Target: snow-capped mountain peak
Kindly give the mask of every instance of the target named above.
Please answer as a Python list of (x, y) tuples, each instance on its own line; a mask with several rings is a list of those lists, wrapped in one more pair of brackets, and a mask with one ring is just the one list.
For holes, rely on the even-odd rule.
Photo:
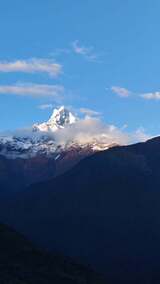
[(67, 109), (63, 106), (59, 107), (61, 108), (55, 109), (54, 109), (52, 114), (48, 121), (40, 124), (34, 124), (33, 126), (33, 130), (46, 131), (50, 131), (54, 132), (59, 129), (63, 128), (68, 125), (75, 123), (77, 120), (77, 118)]
[[(59, 154), (65, 151), (70, 151), (70, 149), (82, 149), (85, 153), (105, 150), (117, 144), (116, 134), (114, 139), (110, 139), (110, 134), (108, 128), (106, 129), (100, 128), (100, 133), (96, 131), (97, 127), (100, 127), (95, 120), (92, 129), (90, 129), (91, 124), (90, 119), (82, 119), (78, 118), (71, 113), (68, 109), (63, 106), (59, 108), (54, 109), (52, 114), (48, 121), (41, 123), (34, 124), (31, 128), (19, 132), (17, 131), (10, 135), (0, 135), (0, 155), (13, 159), (18, 158), (26, 158), (33, 157), (38, 155), (42, 155), (59, 158)], [(107, 131), (107, 134), (104, 132)]]
[(48, 121), (48, 123), (53, 124), (55, 124), (59, 126), (60, 128), (66, 126), (64, 125), (75, 123), (76, 121), (76, 117), (67, 109), (63, 106), (58, 109), (54, 109), (54, 110), (52, 115)]

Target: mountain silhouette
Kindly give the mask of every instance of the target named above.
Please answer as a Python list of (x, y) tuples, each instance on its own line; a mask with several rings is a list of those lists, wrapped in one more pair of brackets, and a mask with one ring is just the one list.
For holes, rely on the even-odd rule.
[(99, 152), (83, 160), (71, 170), (56, 178), (43, 183), (39, 183), (31, 186), (20, 195), (16, 196), (14, 200), (3, 202), (1, 209), (1, 219), (10, 224), (30, 238), (37, 244), (50, 250), (57, 250), (76, 259), (82, 263), (89, 264), (98, 271), (106, 274), (109, 283), (144, 283), (159, 283), (160, 279), (160, 160), (160, 138), (158, 137), (143, 143), (127, 146), (115, 147), (103, 152)]

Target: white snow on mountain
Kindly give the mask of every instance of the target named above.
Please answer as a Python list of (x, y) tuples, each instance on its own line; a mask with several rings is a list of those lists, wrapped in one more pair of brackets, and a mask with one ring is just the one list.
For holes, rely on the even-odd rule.
[(54, 132), (65, 127), (67, 125), (75, 123), (77, 119), (76, 118), (70, 111), (63, 106), (62, 106), (58, 109), (54, 109), (53, 113), (49, 120), (46, 122), (39, 124), (34, 124), (33, 127), (34, 130), (38, 130), (46, 132), (46, 131), (50, 131)]
[(80, 119), (73, 115), (69, 110), (63, 106), (58, 109), (54, 109), (53, 113), (48, 121), (38, 124), (34, 124), (31, 129), (27, 129), (22, 131), (17, 131), (9, 135), (0, 135), (0, 154), (5, 156), (8, 158), (26, 158), (34, 156), (38, 154), (49, 155), (55, 156), (56, 160), (57, 158), (62, 151), (69, 149), (71, 147), (77, 147), (86, 148), (90, 147), (94, 151), (98, 151), (107, 149), (112, 146), (116, 144), (126, 144), (128, 137), (116, 128), (112, 126), (108, 126), (104, 125), (97, 119), (89, 117), (82, 119)]

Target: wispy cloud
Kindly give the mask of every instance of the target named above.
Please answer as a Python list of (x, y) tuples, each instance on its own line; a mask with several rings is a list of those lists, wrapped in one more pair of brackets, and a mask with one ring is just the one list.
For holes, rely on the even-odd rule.
[(123, 87), (116, 86), (112, 86), (111, 88), (106, 88), (107, 92), (110, 89), (111, 91), (120, 97), (125, 98), (127, 98), (133, 95), (134, 95), (135, 99), (137, 97), (142, 98), (146, 100), (160, 100), (160, 91), (152, 92), (141, 93), (139, 92), (133, 92)]
[(148, 100), (160, 100), (160, 92), (156, 91), (158, 92), (155, 92), (151, 93), (153, 92), (141, 94), (140, 96), (145, 99)]
[(147, 134), (144, 128), (143, 127), (139, 127), (132, 135), (133, 142), (138, 142), (136, 141), (141, 142), (143, 142), (151, 138), (151, 135)]
[(42, 110), (51, 109), (53, 108), (53, 104), (40, 104), (42, 105), (38, 105), (38, 108)]
[(98, 55), (94, 52), (94, 48), (93, 46), (87, 47), (83, 45), (82, 46), (78, 40), (76, 40), (72, 42), (72, 46), (73, 52), (84, 57), (87, 60), (93, 62), (97, 62), (98, 58)]
[(30, 59), (24, 60), (6, 61), (0, 61), (0, 72), (4, 72), (6, 73), (11, 72), (15, 72), (34, 73), (46, 73), (53, 77), (55, 77), (59, 75), (62, 71), (62, 65), (58, 63), (53, 62), (53, 60), (49, 59), (36, 58), (32, 58)]
[(1, 85), (0, 88), (0, 94), (6, 94), (22, 96), (29, 96), (37, 98), (42, 97), (51, 97), (58, 100), (59, 99), (62, 97), (62, 93), (64, 92), (64, 87), (60, 85), (53, 85), (41, 84), (27, 83), (29, 84), (23, 83), (16, 83), (18, 84), (10, 85)]
[(91, 109), (85, 108), (80, 108), (80, 112), (88, 116), (92, 117), (93, 116), (97, 116), (101, 115), (101, 113)]
[(125, 98), (129, 97), (132, 93), (132, 92), (125, 88), (117, 86), (112, 86), (111, 89), (111, 91), (121, 97)]

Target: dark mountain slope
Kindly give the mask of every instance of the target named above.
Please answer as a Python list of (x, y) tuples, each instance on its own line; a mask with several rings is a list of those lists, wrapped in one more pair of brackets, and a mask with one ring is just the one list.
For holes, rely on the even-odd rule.
[(71, 259), (66, 259), (61, 256), (56, 256), (50, 255), (46, 253), (33, 248), (32, 244), (28, 241), (25, 240), (22, 236), (3, 225), (0, 225), (0, 284), (10, 284), (8, 283), (16, 284), (71, 284), (98, 283), (96, 284), (102, 283), (102, 280), (93, 272), (87, 268), (79, 265), (74, 264)]
[(11, 203), (10, 207), (5, 204), (6, 212), (1, 205), (1, 218), (13, 225), (19, 230), (23, 232), (37, 243), (51, 249), (57, 249), (68, 255), (76, 257), (85, 263), (90, 263), (93, 267), (107, 274), (109, 283), (145, 283), (160, 283), (160, 138), (155, 138), (147, 142), (123, 147), (116, 147), (103, 152), (98, 153), (82, 161), (69, 172), (50, 181), (32, 186), (28, 190), (18, 201)]
[[(82, 147), (76, 145), (64, 150), (57, 154), (56, 152), (50, 156), (37, 154), (35, 157), (25, 158), (27, 159), (21, 158), (17, 158), (13, 159), (0, 155), (0, 197), (14, 193), (22, 190), (26, 187), (34, 183), (46, 181), (67, 171), (76, 165), (79, 161), (88, 156), (93, 154), (93, 151), (90, 146)], [(59, 158), (55, 159), (56, 155)]]

